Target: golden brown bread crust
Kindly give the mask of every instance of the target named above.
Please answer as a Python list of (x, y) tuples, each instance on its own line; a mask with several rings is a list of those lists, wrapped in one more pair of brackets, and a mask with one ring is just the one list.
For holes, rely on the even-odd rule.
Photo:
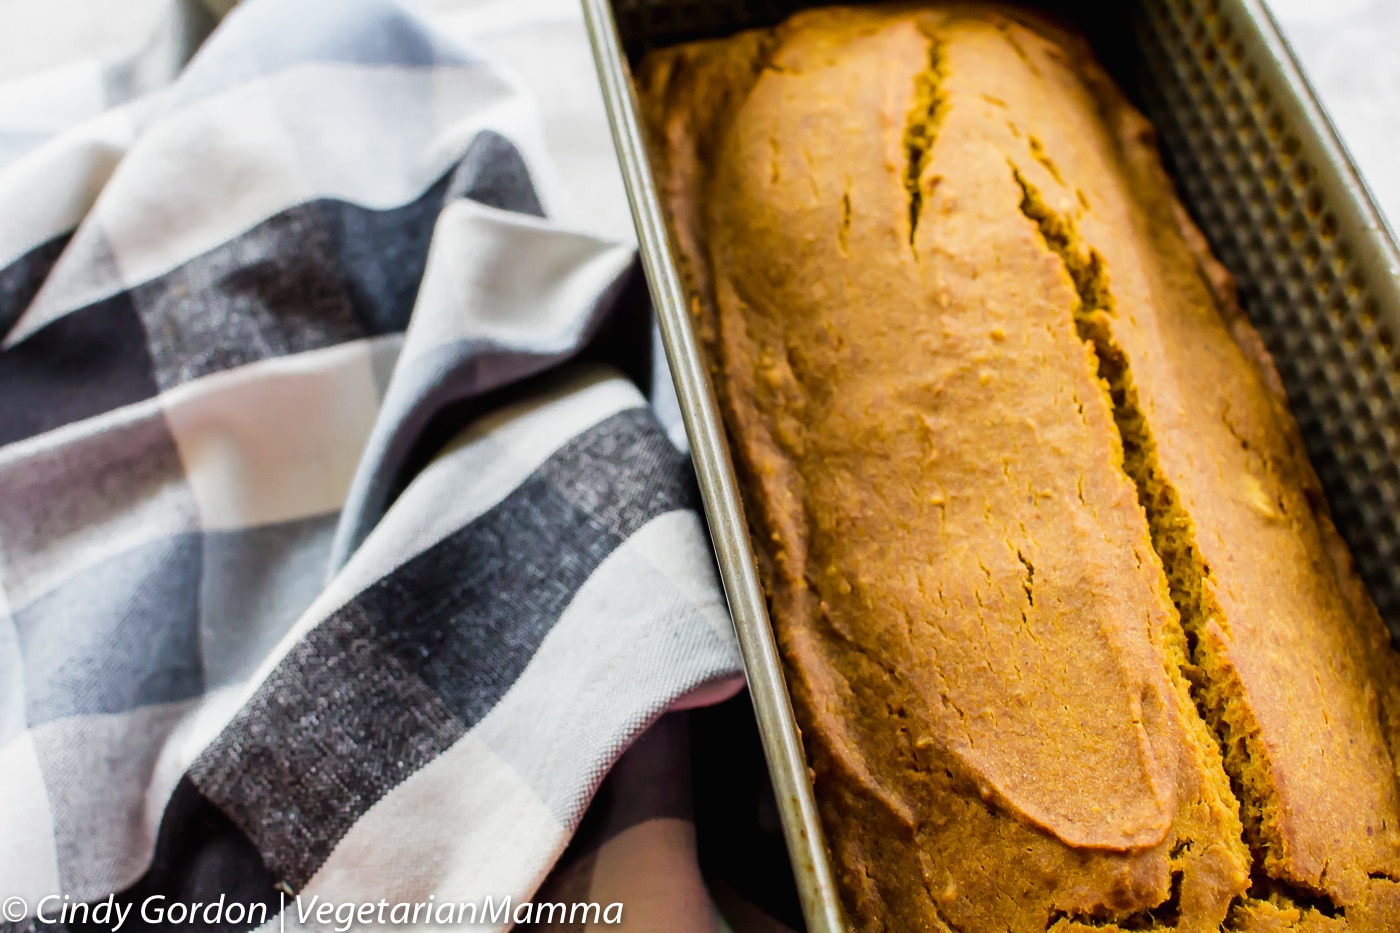
[(1078, 39), (1028, 14), (979, 3), (927, 7), (827, 9), (800, 14), (776, 29), (660, 51), (643, 62), (638, 83), (661, 195), (669, 211), (743, 484), (766, 589), (848, 909), (861, 930), (1221, 929), (1400, 929), (1394, 894), (1400, 832), (1390, 715), (1400, 679), (1382, 627), (1329, 520), (1266, 352), (1234, 305), (1230, 283), (1173, 197), (1144, 120), (1127, 105)]

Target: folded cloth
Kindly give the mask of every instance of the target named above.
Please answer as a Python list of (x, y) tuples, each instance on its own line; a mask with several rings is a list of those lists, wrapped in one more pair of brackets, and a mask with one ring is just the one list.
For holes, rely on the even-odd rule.
[[(474, 905), (488, 930), (541, 919), (519, 908), (539, 892), (612, 763), (665, 712), (719, 700), (739, 689), (740, 666), (688, 467), (634, 384), (608, 367), (571, 361), (595, 348), (636, 275), (632, 247), (585, 231), (522, 85), (471, 47), (449, 39), (387, 0), (250, 0), (233, 11), (173, 83), (55, 133), (0, 169), (0, 904), (0, 929), (64, 928), (64, 904), (241, 904), (213, 928), (342, 928), (306, 912), (310, 904)], [(652, 929), (712, 929), (685, 819), (662, 795), (624, 821), (632, 863), (667, 867), (681, 912)], [(623, 771), (657, 788), (677, 766), (674, 716), (636, 748)], [(628, 872), (615, 859), (587, 889), (628, 904)]]

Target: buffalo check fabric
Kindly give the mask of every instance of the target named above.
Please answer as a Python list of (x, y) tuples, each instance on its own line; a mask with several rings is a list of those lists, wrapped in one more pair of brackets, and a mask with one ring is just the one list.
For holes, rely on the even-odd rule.
[[(606, 892), (670, 930), (712, 930), (687, 811), (659, 787), (683, 787), (685, 709), (732, 696), (742, 678), (688, 463), (633, 382), (590, 358), (637, 280), (631, 245), (591, 228), (574, 169), (561, 167), (527, 80), (387, 0), (249, 0), (233, 11), (178, 75), (165, 39), (118, 68), (78, 70), (30, 91), (102, 79), (105, 105), (24, 125), (0, 98), (0, 559), (0, 894), (34, 905), (50, 894), (74, 903), (152, 897), (280, 905), (287, 892), (334, 902), (527, 900), (540, 891)], [(57, 929), (32, 915), (0, 929)], [(584, 835), (570, 843), (596, 793)]]

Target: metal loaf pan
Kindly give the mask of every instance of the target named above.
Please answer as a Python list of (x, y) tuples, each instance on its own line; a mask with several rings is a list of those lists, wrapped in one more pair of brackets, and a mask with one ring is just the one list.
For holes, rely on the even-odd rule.
[[(1136, 0), (1110, 5), (1084, 1), (1046, 4), (1081, 24), (1111, 72), (1153, 121), (1180, 195), (1240, 287), (1241, 301), (1275, 357), (1335, 517), (1392, 632), (1400, 632), (1400, 370), (1395, 343), (1400, 334), (1400, 264), (1396, 244), (1261, 0)], [(735, 474), (649, 166), (629, 66), (650, 48), (775, 23), (810, 3), (780, 0), (582, 0), (637, 230), (642, 258), (689, 437), (721, 573), (746, 664), (751, 692), (808, 928), (815, 933), (846, 929), (842, 911), (753, 556)]]

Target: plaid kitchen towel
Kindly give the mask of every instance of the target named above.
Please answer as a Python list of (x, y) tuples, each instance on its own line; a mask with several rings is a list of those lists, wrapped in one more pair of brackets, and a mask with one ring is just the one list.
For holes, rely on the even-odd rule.
[[(169, 58), (171, 43), (158, 43), (118, 69), (87, 69), (94, 114), (33, 129), (43, 101), (0, 94), (0, 358), (0, 916), (4, 929), (78, 929), (103, 902), (142, 930), (141, 907), (223, 900), (246, 908), (208, 926), (343, 929), (340, 904), (494, 905), (473, 930), (542, 919), (517, 910), (537, 894), (623, 902), (635, 929), (713, 930), (683, 800), (659, 791), (684, 770), (682, 709), (719, 700), (739, 689), (739, 664), (688, 467), (634, 384), (594, 358), (638, 284), (631, 245), (597, 234), (533, 104), (526, 83), (387, 0), (252, 0), (235, 9), (172, 83), (111, 83), (111, 74), (164, 75), (140, 56)], [(581, 836), (569, 843), (610, 766), (658, 719), (608, 780)], [(336, 905), (334, 918), (304, 911), (306, 903)], [(536, 928), (583, 929), (553, 915)]]

